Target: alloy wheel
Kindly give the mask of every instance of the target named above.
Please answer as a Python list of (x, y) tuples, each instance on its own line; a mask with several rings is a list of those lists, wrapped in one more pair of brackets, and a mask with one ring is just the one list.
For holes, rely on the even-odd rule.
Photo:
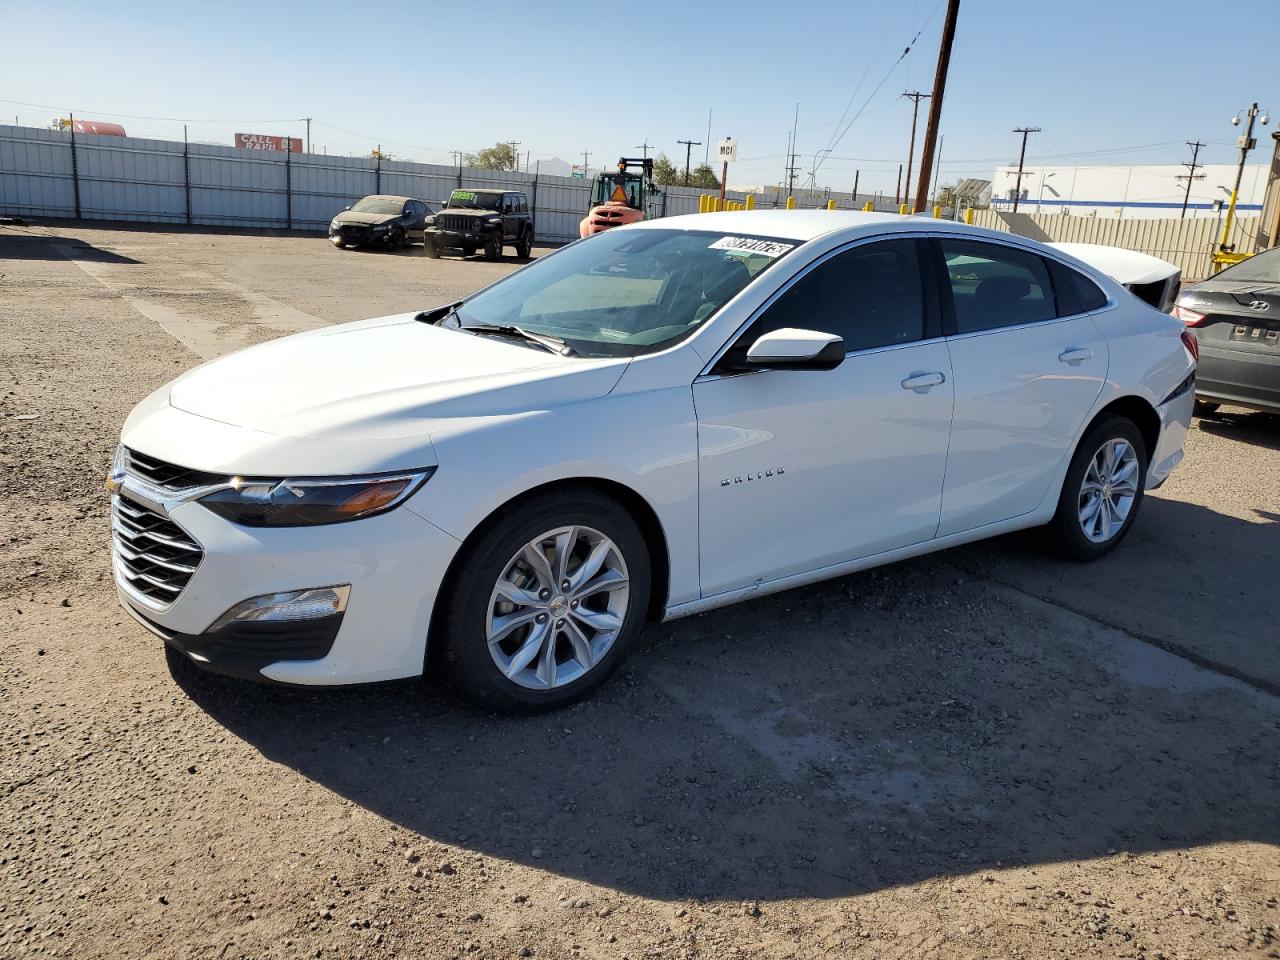
[(1084, 475), (1078, 499), (1078, 518), (1085, 537), (1093, 543), (1104, 543), (1112, 539), (1124, 528), (1138, 493), (1139, 465), (1137, 452), (1129, 441), (1121, 438), (1114, 438), (1105, 442), (1092, 457)]
[(573, 525), (551, 530), (525, 544), (506, 564), (491, 593), (486, 621), (487, 643), (492, 660), (506, 678), (523, 687), (540, 690), (556, 689), (578, 680), (603, 660), (621, 631), (627, 615), (630, 592), (627, 567), (621, 551), (611, 539), (593, 528)]

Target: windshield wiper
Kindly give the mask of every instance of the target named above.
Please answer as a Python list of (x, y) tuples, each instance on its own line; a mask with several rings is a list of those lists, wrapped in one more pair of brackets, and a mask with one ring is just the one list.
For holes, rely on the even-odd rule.
[(562, 339), (550, 335), (531, 332), (517, 325), (511, 324), (486, 324), (482, 323), (460, 326), (461, 330), (479, 333), (493, 333), (517, 337), (540, 346), (548, 351), (561, 356), (575, 356), (576, 352)]

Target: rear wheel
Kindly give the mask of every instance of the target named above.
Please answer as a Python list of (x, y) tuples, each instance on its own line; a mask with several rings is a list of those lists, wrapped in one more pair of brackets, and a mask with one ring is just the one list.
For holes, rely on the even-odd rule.
[(499, 513), (462, 558), (442, 596), (443, 634), (442, 666), (458, 691), (481, 706), (506, 712), (520, 712), (565, 705), (583, 696), (613, 672), (642, 626), (650, 591), (650, 559), (640, 528), (619, 504), (597, 491), (583, 488), (541, 494)]
[(522, 232), (521, 237), (516, 246), (517, 256), (522, 259), (527, 259), (531, 256), (532, 244), (532, 229), (527, 229)]
[(1096, 559), (1113, 550), (1132, 527), (1143, 499), (1147, 468), (1147, 454), (1141, 434), (1131, 420), (1118, 416), (1108, 416), (1095, 425), (1081, 441), (1068, 470), (1056, 513), (1049, 526), (1057, 545), (1068, 556), (1081, 561)]
[(497, 261), (501, 258), (502, 252), (502, 236), (500, 231), (496, 231), (488, 237), (485, 243), (484, 250), (485, 259), (491, 261)]

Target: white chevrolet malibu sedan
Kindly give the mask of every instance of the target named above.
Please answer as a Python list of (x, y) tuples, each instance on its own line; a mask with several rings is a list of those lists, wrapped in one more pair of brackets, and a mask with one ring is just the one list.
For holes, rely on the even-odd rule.
[(1134, 524), (1145, 491), (1160, 484), (1179, 461), (1194, 399), (1195, 342), (1179, 323), (1072, 256), (1032, 241), (937, 220), (824, 211), (755, 211), (668, 218), (616, 229), (570, 245), (454, 304), (286, 337), (203, 365), (153, 393), (129, 415), (111, 473), (114, 574), (123, 606), (176, 651), (210, 671), (290, 684), (319, 685), (388, 680), (439, 670), (477, 702), (508, 711), (562, 704), (584, 694), (615, 669), (646, 618), (668, 619), (1018, 529), (1046, 525), (1067, 555), (1090, 560), (1111, 551)]

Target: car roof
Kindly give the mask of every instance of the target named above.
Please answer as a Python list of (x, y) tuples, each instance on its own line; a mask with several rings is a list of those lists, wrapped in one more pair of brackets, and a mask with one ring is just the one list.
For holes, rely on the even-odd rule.
[(486, 188), (464, 187), (459, 187), (450, 192), (456, 192), (460, 190), (473, 193), (497, 194), (516, 193), (523, 193), (523, 191), (515, 188)]
[(838, 232), (859, 233), (875, 233), (919, 231), (923, 229), (958, 233), (976, 238), (1002, 239), (1006, 241), (1022, 239), (1010, 234), (923, 215), (915, 216), (892, 213), (828, 210), (771, 209), (716, 212), (711, 214), (690, 214), (645, 221), (628, 226), (622, 229), (678, 229), (750, 234), (803, 241)]
[(416, 198), (394, 195), (386, 195), (376, 194), (374, 195), (369, 195), (361, 199), (385, 200), (402, 202), (410, 200), (415, 200)]

